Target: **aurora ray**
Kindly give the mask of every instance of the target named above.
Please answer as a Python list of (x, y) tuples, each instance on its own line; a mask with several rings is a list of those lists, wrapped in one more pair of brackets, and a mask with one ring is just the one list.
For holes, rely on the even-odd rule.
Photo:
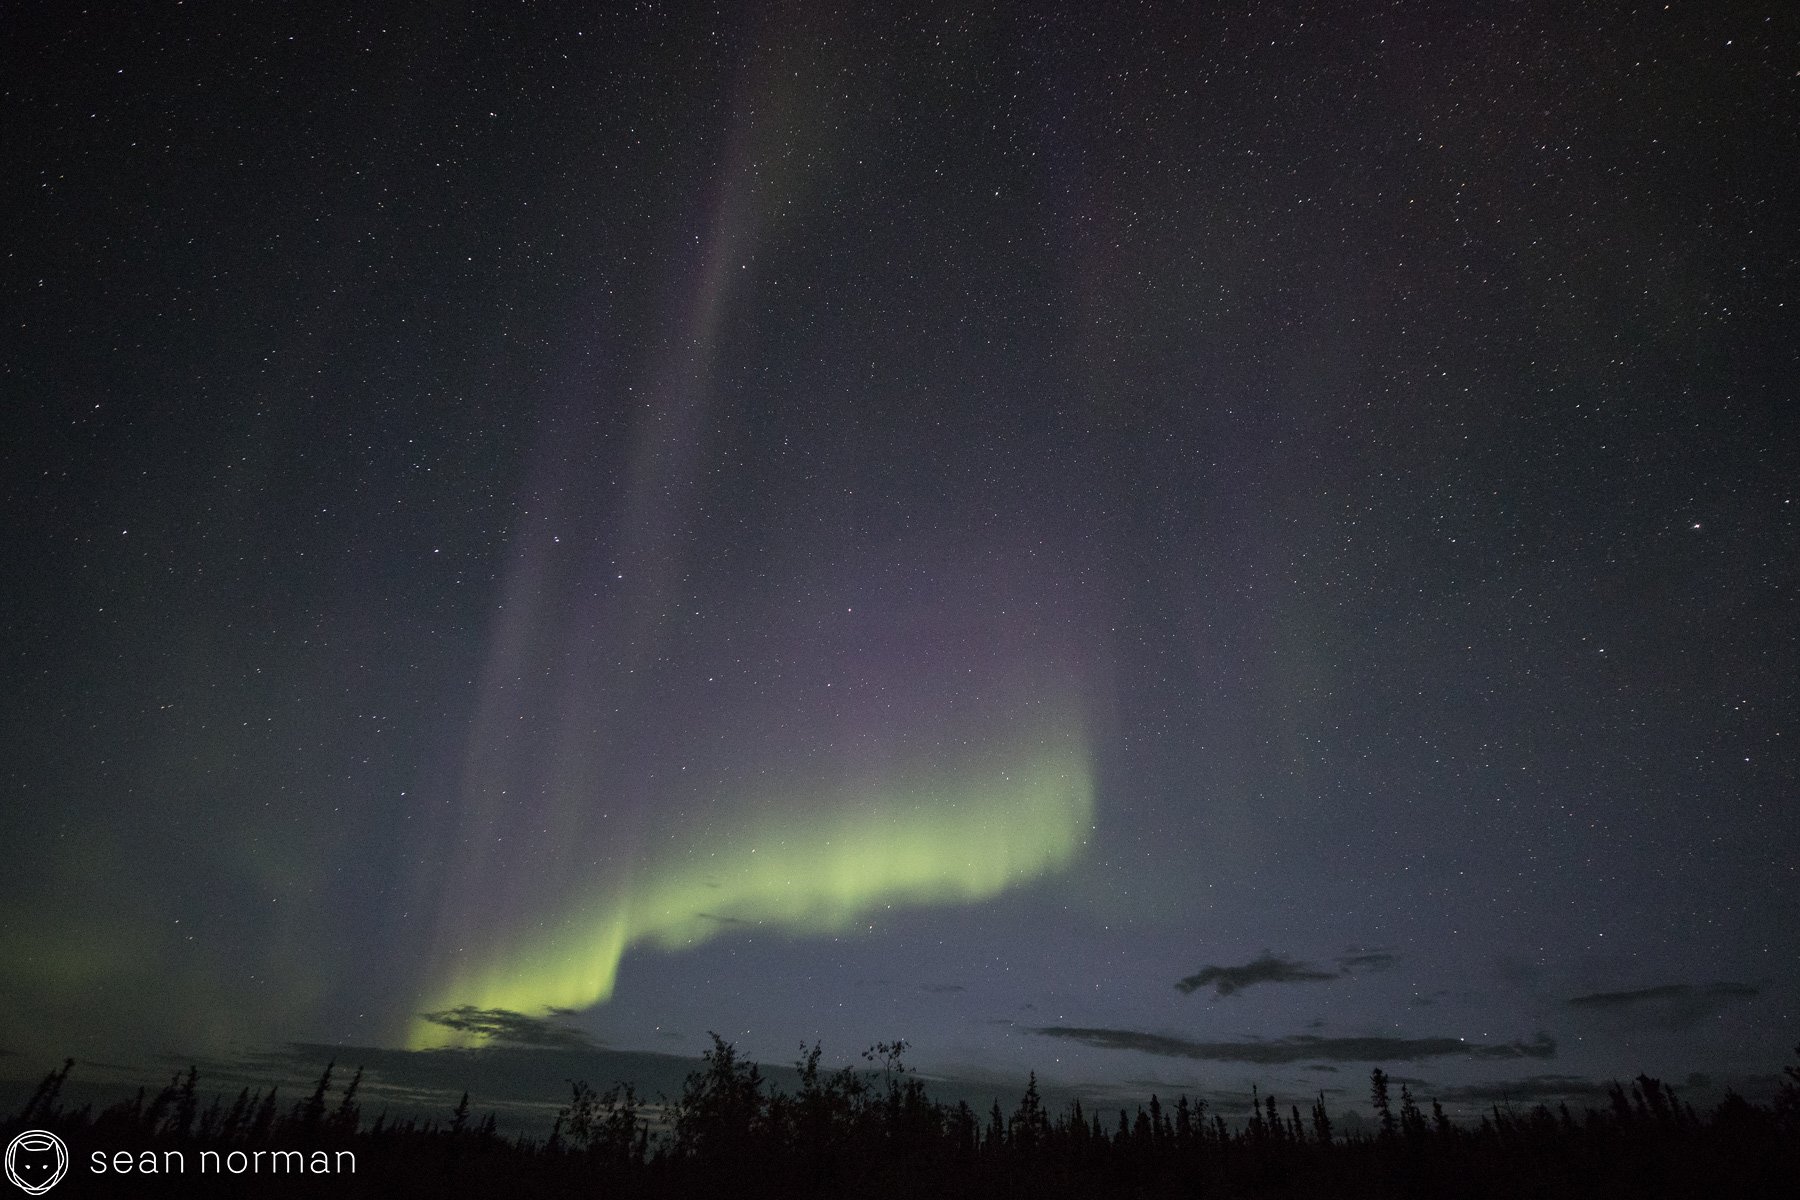
[[(826, 64), (752, 53), (740, 69), (719, 159), (678, 255), (662, 342), (633, 373), (629, 452), (597, 487), (596, 458), (563, 431), (596, 428), (619, 394), (572, 397), (566, 420), (547, 418), (514, 543), (456, 799), (421, 813), (440, 841), (424, 855), (416, 902), (437, 914), (412, 1014), (469, 1005), (529, 1012), (592, 1006), (611, 997), (623, 957), (634, 945), (687, 946), (717, 935), (721, 917), (798, 934), (842, 932), (881, 905), (977, 902), (1071, 862), (1093, 826), (1094, 788), (1084, 710), (1093, 629), (1084, 627), (1081, 576), (1039, 529), (994, 530), (986, 539), (898, 534), (878, 545), (859, 532), (839, 543), (868, 549), (760, 596), (688, 557), (696, 533), (710, 522), (708, 480), (735, 422), (733, 385), (719, 371), (762, 251), (775, 260), (812, 174), (834, 159), (840, 139), (806, 101)], [(768, 544), (822, 548), (819, 514), (808, 495), (787, 530), (774, 505), (764, 513)], [(406, 1032), (414, 1046), (465, 1037), (413, 1016)], [(762, 481), (771, 496), (799, 481), (786, 475)], [(856, 602), (820, 601), (847, 588)], [(726, 681), (707, 662), (735, 665)]]

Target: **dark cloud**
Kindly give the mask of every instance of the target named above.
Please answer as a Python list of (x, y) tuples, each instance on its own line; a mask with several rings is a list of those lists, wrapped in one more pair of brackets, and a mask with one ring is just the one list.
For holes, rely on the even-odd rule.
[(1202, 1042), (1131, 1030), (1073, 1027), (1042, 1027), (1031, 1030), (1039, 1035), (1070, 1040), (1105, 1049), (1132, 1050), (1166, 1057), (1266, 1065), (1322, 1060), (1358, 1062), (1416, 1061), (1441, 1057), (1461, 1057), (1490, 1060), (1507, 1059), (1550, 1059), (1556, 1055), (1556, 1041), (1543, 1034), (1531, 1043), (1473, 1043), (1457, 1038), (1325, 1037), (1301, 1034), (1271, 1041), (1229, 1042)]
[(532, 1017), (511, 1010), (464, 1005), (456, 1008), (421, 1014), (424, 1020), (452, 1030), (473, 1034), (513, 1046), (573, 1050), (596, 1048), (594, 1041), (581, 1031), (545, 1018)]
[(1669, 984), (1625, 991), (1592, 993), (1571, 998), (1566, 1003), (1568, 1008), (1593, 1013), (1630, 1014), (1630, 1020), (1670, 1030), (1684, 1030), (1716, 1015), (1731, 1003), (1760, 996), (1762, 989), (1759, 985), (1722, 981), (1706, 985)]
[(1399, 963), (1399, 956), (1390, 952), (1382, 951), (1365, 951), (1349, 953), (1341, 956), (1335, 961), (1345, 974), (1357, 970), (1379, 971), (1391, 969)]
[(1487, 1082), (1450, 1088), (1439, 1093), (1437, 1098), (1449, 1103), (1484, 1104), (1515, 1102), (1536, 1104), (1560, 1101), (1575, 1101), (1588, 1102), (1606, 1095), (1607, 1085), (1595, 1080), (1574, 1075), (1544, 1074), (1531, 1076), (1519, 1080)]
[(1217, 1104), (1224, 1094), (1196, 1080), (1184, 1082), (1169, 1079), (1145, 1078), (1129, 1078), (1114, 1086), (1121, 1095), (1146, 1098), (1152, 1095), (1167, 1096), (1189, 1093), (1205, 1094), (1209, 1104)]
[(755, 923), (745, 919), (706, 912), (695, 912), (695, 916), (700, 919), (711, 921), (721, 925), (734, 926), (747, 926)]
[(1336, 959), (1337, 970), (1330, 970), (1317, 965), (1265, 952), (1262, 956), (1241, 966), (1207, 965), (1198, 972), (1177, 982), (1176, 988), (1186, 994), (1211, 986), (1217, 997), (1227, 996), (1253, 984), (1330, 981), (1359, 971), (1381, 971), (1390, 969), (1399, 963), (1399, 956), (1385, 950), (1349, 951)]
[(1762, 989), (1753, 985), (1725, 982), (1721, 982), (1699, 988), (1684, 984), (1664, 985), (1630, 991), (1595, 993), (1572, 998), (1567, 1003), (1572, 1007), (1605, 1008), (1623, 1007), (1649, 1002), (1686, 999), (1698, 996), (1718, 997), (1722, 999), (1747, 998), (1759, 995)]
[(1227, 996), (1253, 984), (1270, 983), (1327, 981), (1338, 977), (1338, 973), (1321, 969), (1313, 965), (1266, 953), (1261, 957), (1241, 966), (1208, 965), (1198, 972), (1177, 982), (1174, 987), (1187, 994), (1209, 986), (1214, 987), (1216, 997)]
[(1587, 994), (1567, 1000), (1568, 1006), (1582, 1008), (1610, 1008), (1623, 1007), (1650, 1001), (1659, 1001), (1687, 996), (1692, 990), (1689, 985), (1665, 985), (1629, 991)]

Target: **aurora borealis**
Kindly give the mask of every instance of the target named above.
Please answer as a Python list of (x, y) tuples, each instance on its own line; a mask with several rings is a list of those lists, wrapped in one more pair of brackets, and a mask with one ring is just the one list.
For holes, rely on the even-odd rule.
[(1314, 1094), (1354, 1108), (1372, 1064), (1457, 1107), (1507, 1094), (1567, 1098), (1644, 1069), (1704, 1095), (1765, 1087), (1795, 1042), (1800, 676), (1800, 372), (1795, 17), (1778, 6), (1471, 4), (840, 7), (798, 0), (767, 6), (383, 6), (354, 13), (47, 12), (17, 19), (6, 108), (5, 557), (0, 834), (0, 1078), (16, 1083), (73, 1054), (88, 1078), (126, 1083), (180, 1062), (380, 1061), (369, 1087), (442, 1089), (451, 1062), (535, 1070), (558, 1092), (566, 1053), (695, 1054), (713, 1029), (769, 1063), (816, 1039), (837, 1059), (900, 1036), (927, 1075), (1117, 1093)]
[[(619, 961), (630, 946), (651, 940), (671, 949), (694, 944), (734, 924), (813, 934), (843, 933), (868, 912), (898, 903), (973, 903), (1070, 861), (1088, 829), (1092, 803), (1086, 765), (1079, 754), (1053, 751), (1012, 759), (941, 782), (923, 779), (907, 786), (860, 781), (834, 804), (799, 801), (787, 794), (771, 807), (779, 816), (739, 829), (713, 829), (695, 846), (684, 847), (678, 865), (653, 864), (641, 871), (644, 879), (596, 902), (572, 901), (553, 910), (552, 932), (518, 940), (514, 930), (492, 965), (457, 976), (445, 985), (445, 1002), (526, 1012), (593, 1006), (611, 997)], [(420, 1038), (430, 1044), (443, 1029), (422, 1021)]]

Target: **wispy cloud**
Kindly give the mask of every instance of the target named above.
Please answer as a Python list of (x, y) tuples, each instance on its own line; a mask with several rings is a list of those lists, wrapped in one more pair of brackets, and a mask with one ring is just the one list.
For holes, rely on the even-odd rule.
[(1686, 1029), (1716, 1015), (1733, 1002), (1758, 997), (1763, 990), (1759, 985), (1723, 981), (1705, 985), (1669, 984), (1624, 991), (1591, 993), (1571, 998), (1565, 1004), (1571, 1009), (1592, 1013), (1629, 1015), (1634, 1022), (1646, 1022), (1668, 1030)]
[(1482, 1083), (1448, 1088), (1438, 1094), (1438, 1098), (1448, 1102), (1481, 1104), (1515, 1102), (1532, 1104), (1562, 1100), (1589, 1101), (1607, 1094), (1606, 1084), (1581, 1076), (1554, 1074), (1540, 1074), (1517, 1080)]
[(1345, 974), (1360, 970), (1378, 971), (1391, 969), (1399, 963), (1399, 956), (1391, 952), (1375, 950), (1348, 953), (1337, 958), (1336, 962)]
[(1572, 1007), (1605, 1008), (1625, 1007), (1651, 1002), (1686, 999), (1698, 996), (1709, 996), (1727, 999), (1753, 997), (1760, 994), (1761, 989), (1753, 985), (1722, 982), (1698, 988), (1685, 984), (1663, 985), (1628, 991), (1595, 993), (1571, 998), (1567, 1003)]
[(1178, 981), (1174, 986), (1186, 995), (1209, 986), (1214, 988), (1216, 997), (1225, 997), (1255, 984), (1327, 981), (1338, 977), (1337, 973), (1303, 962), (1266, 953), (1261, 957), (1241, 966), (1208, 965), (1196, 973)]
[(1458, 1057), (1489, 1060), (1554, 1058), (1557, 1048), (1555, 1040), (1542, 1034), (1534, 1042), (1476, 1043), (1457, 1038), (1329, 1037), (1302, 1034), (1269, 1041), (1204, 1042), (1132, 1030), (1059, 1026), (1034, 1028), (1031, 1032), (1105, 1049), (1130, 1050), (1167, 1057), (1209, 1061), (1260, 1064), (1284, 1064), (1316, 1060), (1362, 1062), (1418, 1061), (1431, 1058)]
[(465, 1005), (450, 1009), (421, 1014), (424, 1020), (454, 1031), (473, 1034), (495, 1042), (517, 1046), (571, 1050), (596, 1048), (595, 1042), (581, 1031), (546, 1018), (534, 1017), (503, 1008), (481, 1008)]

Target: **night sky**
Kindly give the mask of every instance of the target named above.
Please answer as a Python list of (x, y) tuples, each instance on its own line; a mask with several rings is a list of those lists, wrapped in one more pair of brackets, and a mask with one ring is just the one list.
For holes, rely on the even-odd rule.
[(927, 1074), (1095, 1089), (1362, 1094), (1374, 1064), (1452, 1101), (1571, 1095), (1644, 1070), (1701, 1094), (1774, 1075), (1800, 1036), (1800, 21), (1789, 4), (1463, 3), (907, 7), (429, 4), (211, 14), (204, 5), (47, 6), (9, 15), (3, 104), (0, 584), (0, 1075), (30, 1078), (64, 1056), (154, 1075), (168, 1059), (271, 1063), (293, 1048), (460, 1068), (594, 1049), (696, 1055), (711, 1029), (775, 1063), (818, 1038), (837, 1061), (896, 1036)]

